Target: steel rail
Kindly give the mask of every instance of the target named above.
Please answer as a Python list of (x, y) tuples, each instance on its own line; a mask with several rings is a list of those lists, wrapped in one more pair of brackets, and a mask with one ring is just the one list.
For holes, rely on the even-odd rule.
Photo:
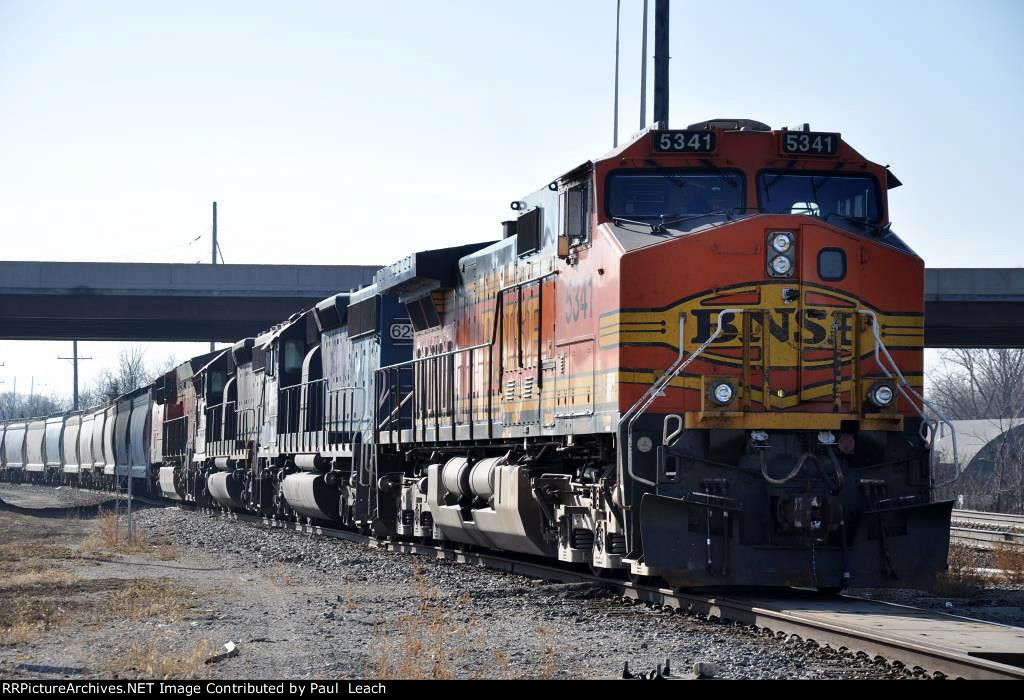
[(980, 511), (960, 510), (952, 510), (952, 520), (967, 523), (978, 525), (993, 526), (1007, 526), (1015, 528), (1024, 529), (1024, 515)]
[(951, 540), (990, 550), (997, 544), (1011, 545), (1015, 547), (1024, 545), (1024, 533), (1016, 532), (1010, 532), (985, 529), (960, 527), (953, 525), (950, 529), (950, 536)]

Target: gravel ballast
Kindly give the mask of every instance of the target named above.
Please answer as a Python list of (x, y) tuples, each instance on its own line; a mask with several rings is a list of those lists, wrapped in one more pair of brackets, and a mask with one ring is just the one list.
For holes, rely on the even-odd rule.
[[(168, 614), (164, 604), (154, 616), (125, 619), (113, 608), (70, 625), (48, 627), (45, 634), (17, 646), (0, 646), (0, 675), (7, 677), (107, 677), (114, 675), (151, 677), (164, 668), (151, 659), (182, 659), (165, 671), (226, 679), (432, 677), (451, 678), (620, 678), (626, 661), (633, 672), (650, 671), (669, 658), (675, 676), (685, 676), (700, 661), (718, 678), (914, 678), (913, 672), (794, 638), (779, 638), (750, 628), (632, 603), (593, 585), (554, 583), (421, 556), (398, 554), (343, 540), (279, 529), (176, 508), (150, 507), (137, 512), (137, 529), (151, 546), (138, 553), (68, 559), (60, 565), (72, 568), (77, 588), (85, 581), (137, 581), (149, 576), (180, 597), (180, 613)], [(94, 527), (92, 520), (37, 518), (22, 511), (2, 513), (4, 533), (52, 538), (56, 529), (71, 548)], [(3, 487), (0, 496), (17, 488), (21, 498), (45, 499), (42, 487)], [(205, 665), (201, 657), (216, 655), (228, 641), (236, 643), (238, 653)], [(53, 507), (68, 503), (68, 494), (53, 495)]]

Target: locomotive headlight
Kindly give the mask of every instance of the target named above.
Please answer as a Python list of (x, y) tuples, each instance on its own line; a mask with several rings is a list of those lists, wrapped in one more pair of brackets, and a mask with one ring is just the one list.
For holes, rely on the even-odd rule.
[(787, 256), (779, 255), (771, 260), (771, 269), (777, 276), (784, 276), (789, 274), (792, 268), (792, 262)]
[(732, 401), (735, 391), (730, 383), (722, 381), (717, 383), (712, 386), (710, 394), (711, 399), (718, 405), (727, 405)]
[(780, 254), (785, 254), (792, 248), (793, 242), (791, 235), (785, 232), (780, 232), (772, 235), (771, 242), (771, 246), (774, 251)]
[(869, 399), (876, 407), (883, 408), (889, 406), (894, 400), (896, 395), (895, 391), (891, 385), (886, 383), (880, 383), (873, 386), (869, 391), (868, 395)]

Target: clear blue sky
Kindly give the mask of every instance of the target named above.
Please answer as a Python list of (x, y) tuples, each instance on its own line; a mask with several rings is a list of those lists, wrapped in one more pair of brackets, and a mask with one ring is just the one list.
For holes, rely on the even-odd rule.
[[(485, 3), (225, 2), (144, 3), (0, 0), (0, 258), (207, 262), (210, 201), (221, 203), (221, 243), (227, 262), (387, 263), (411, 250), (496, 237), (508, 202), (610, 147), (615, 1)], [(933, 266), (1020, 266), (1017, 171), (1023, 160), (1024, 4), (1015, 0), (968, 2), (737, 2), (722, 4), (675, 0), (672, 10), (672, 126), (718, 116), (755, 118), (775, 126), (810, 122), (815, 129), (838, 131), (867, 157), (889, 164), (906, 185), (890, 193), (894, 228)], [(69, 367), (51, 358), (70, 344), (0, 342), (0, 379), (41, 377), (54, 392), (70, 384)], [(621, 136), (638, 129), (641, 0), (623, 0)], [(87, 376), (117, 353), (114, 344), (88, 344), (83, 350), (99, 359), (82, 368)], [(153, 348), (152, 358), (189, 353), (190, 346)]]

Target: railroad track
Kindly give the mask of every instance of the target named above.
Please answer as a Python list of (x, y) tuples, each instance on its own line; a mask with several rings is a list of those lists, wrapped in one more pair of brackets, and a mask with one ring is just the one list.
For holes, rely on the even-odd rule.
[(531, 577), (570, 583), (591, 583), (606, 587), (624, 598), (646, 604), (702, 616), (741, 623), (778, 636), (791, 636), (872, 657), (947, 678), (984, 679), (1024, 679), (1024, 629), (946, 613), (845, 595), (826, 597), (810, 591), (718, 592), (680, 591), (598, 576), (530, 557), (456, 549), (439, 545), (385, 539), (334, 528), (272, 519), (245, 513), (200, 508), (188, 503), (136, 496), (132, 500), (156, 507), (177, 507), (196, 514), (229, 519), (264, 527), (339, 539), (390, 552), (429, 557)]
[(951, 529), (951, 539), (979, 549), (990, 549), (999, 544), (1006, 544), (1024, 547), (1024, 515), (1019, 515), (963, 510), (954, 510), (952, 514)]

